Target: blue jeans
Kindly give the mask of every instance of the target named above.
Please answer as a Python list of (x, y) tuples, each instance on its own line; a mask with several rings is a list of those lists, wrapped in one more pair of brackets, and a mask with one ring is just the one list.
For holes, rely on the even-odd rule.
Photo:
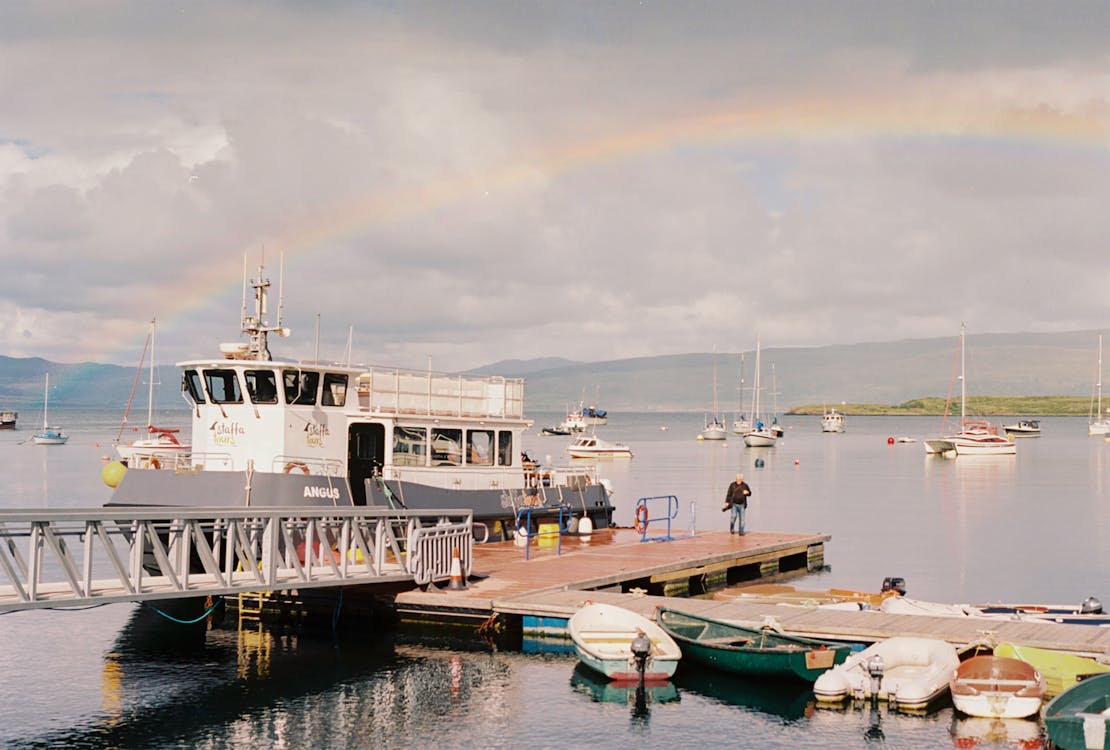
[(737, 531), (742, 534), (745, 533), (744, 527), (746, 506), (734, 502), (731, 509), (730, 520), (730, 532)]

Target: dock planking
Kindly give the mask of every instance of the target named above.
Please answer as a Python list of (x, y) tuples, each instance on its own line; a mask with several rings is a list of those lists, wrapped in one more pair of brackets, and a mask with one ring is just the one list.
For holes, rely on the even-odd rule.
[(723, 532), (709, 532), (665, 542), (639, 543), (639, 535), (627, 530), (604, 530), (587, 541), (564, 537), (562, 554), (530, 552), (531, 559), (525, 562), (523, 549), (506, 543), (475, 546), (473, 570), (483, 576), (462, 590), (409, 591), (398, 594), (393, 605), (402, 617), (486, 620), (498, 616), (510, 618), (541, 618), (547, 623), (565, 620), (587, 601), (614, 604), (651, 617), (660, 605), (752, 627), (771, 621), (787, 633), (808, 637), (866, 643), (900, 635), (943, 639), (959, 647), (1010, 641), (1032, 646), (1088, 655), (1110, 654), (1110, 628), (1017, 620), (891, 614), (875, 610), (850, 611), (771, 603), (661, 595), (668, 585), (683, 581), (691, 592), (698, 593), (698, 579), (724, 573), (719, 580), (732, 584), (779, 573), (803, 573), (823, 564), (823, 546), (830, 536), (755, 532), (740, 537)]

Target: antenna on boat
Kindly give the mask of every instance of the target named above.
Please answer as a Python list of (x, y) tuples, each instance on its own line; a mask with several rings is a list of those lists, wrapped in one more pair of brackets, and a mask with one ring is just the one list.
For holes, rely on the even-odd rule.
[[(246, 290), (248, 283), (246, 275), (246, 260), (244, 256), (244, 297), (242, 313), (242, 332), (248, 334), (249, 344), (228, 344), (220, 345), (225, 357), (232, 359), (248, 359), (268, 361), (272, 358), (268, 348), (268, 334), (272, 332), (283, 337), (290, 335), (290, 330), (282, 326), (282, 302), (279, 295), (278, 321), (276, 325), (270, 325), (266, 322), (267, 302), (270, 280), (263, 277), (264, 265), (260, 262), (257, 278), (250, 279), (249, 285), (254, 291), (255, 306), (254, 314), (248, 314), (246, 306)], [(283, 254), (282, 256), (280, 283), (283, 287)]]
[(349, 367), (351, 363), (353, 340), (353, 325), (349, 325), (348, 336), (345, 354), (345, 364)]
[(319, 356), (320, 330), (320, 324), (321, 316), (319, 312), (316, 314), (315, 331), (315, 340), (314, 361), (318, 363), (320, 361)]

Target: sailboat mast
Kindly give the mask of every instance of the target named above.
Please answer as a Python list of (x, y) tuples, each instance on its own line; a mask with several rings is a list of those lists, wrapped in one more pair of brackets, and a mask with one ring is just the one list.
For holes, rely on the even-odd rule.
[(47, 413), (48, 405), (49, 383), (49, 375), (48, 371), (45, 375), (44, 402), (43, 417), (43, 429), (44, 434), (48, 428), (48, 418)]
[(1102, 421), (1102, 411), (1101, 401), (1102, 383), (1102, 335), (1100, 332), (1099, 339), (1098, 370), (1097, 389), (1098, 420)]
[(150, 344), (151, 354), (149, 370), (148, 397), (148, 415), (147, 424), (148, 430), (153, 424), (152, 416), (153, 408), (153, 389), (155, 373), (155, 333), (156, 319), (152, 319), (151, 324)]
[(752, 413), (750, 418), (757, 421), (759, 418), (759, 402), (760, 380), (760, 373), (761, 367), (760, 360), (761, 356), (760, 351), (760, 341), (757, 336), (755, 368), (755, 374), (753, 382), (753, 390)]
[(965, 326), (961, 323), (960, 346), (960, 358), (961, 402), (961, 429), (966, 423), (966, 388), (965, 365), (965, 354), (966, 350), (965, 341)]

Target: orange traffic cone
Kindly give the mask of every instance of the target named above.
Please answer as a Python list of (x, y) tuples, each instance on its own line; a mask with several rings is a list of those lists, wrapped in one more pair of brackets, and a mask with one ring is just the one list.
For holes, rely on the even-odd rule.
[(456, 546), (453, 550), (452, 561), (450, 571), (450, 578), (448, 586), (448, 590), (463, 590), (467, 588), (465, 581), (462, 575), (459, 549)]

